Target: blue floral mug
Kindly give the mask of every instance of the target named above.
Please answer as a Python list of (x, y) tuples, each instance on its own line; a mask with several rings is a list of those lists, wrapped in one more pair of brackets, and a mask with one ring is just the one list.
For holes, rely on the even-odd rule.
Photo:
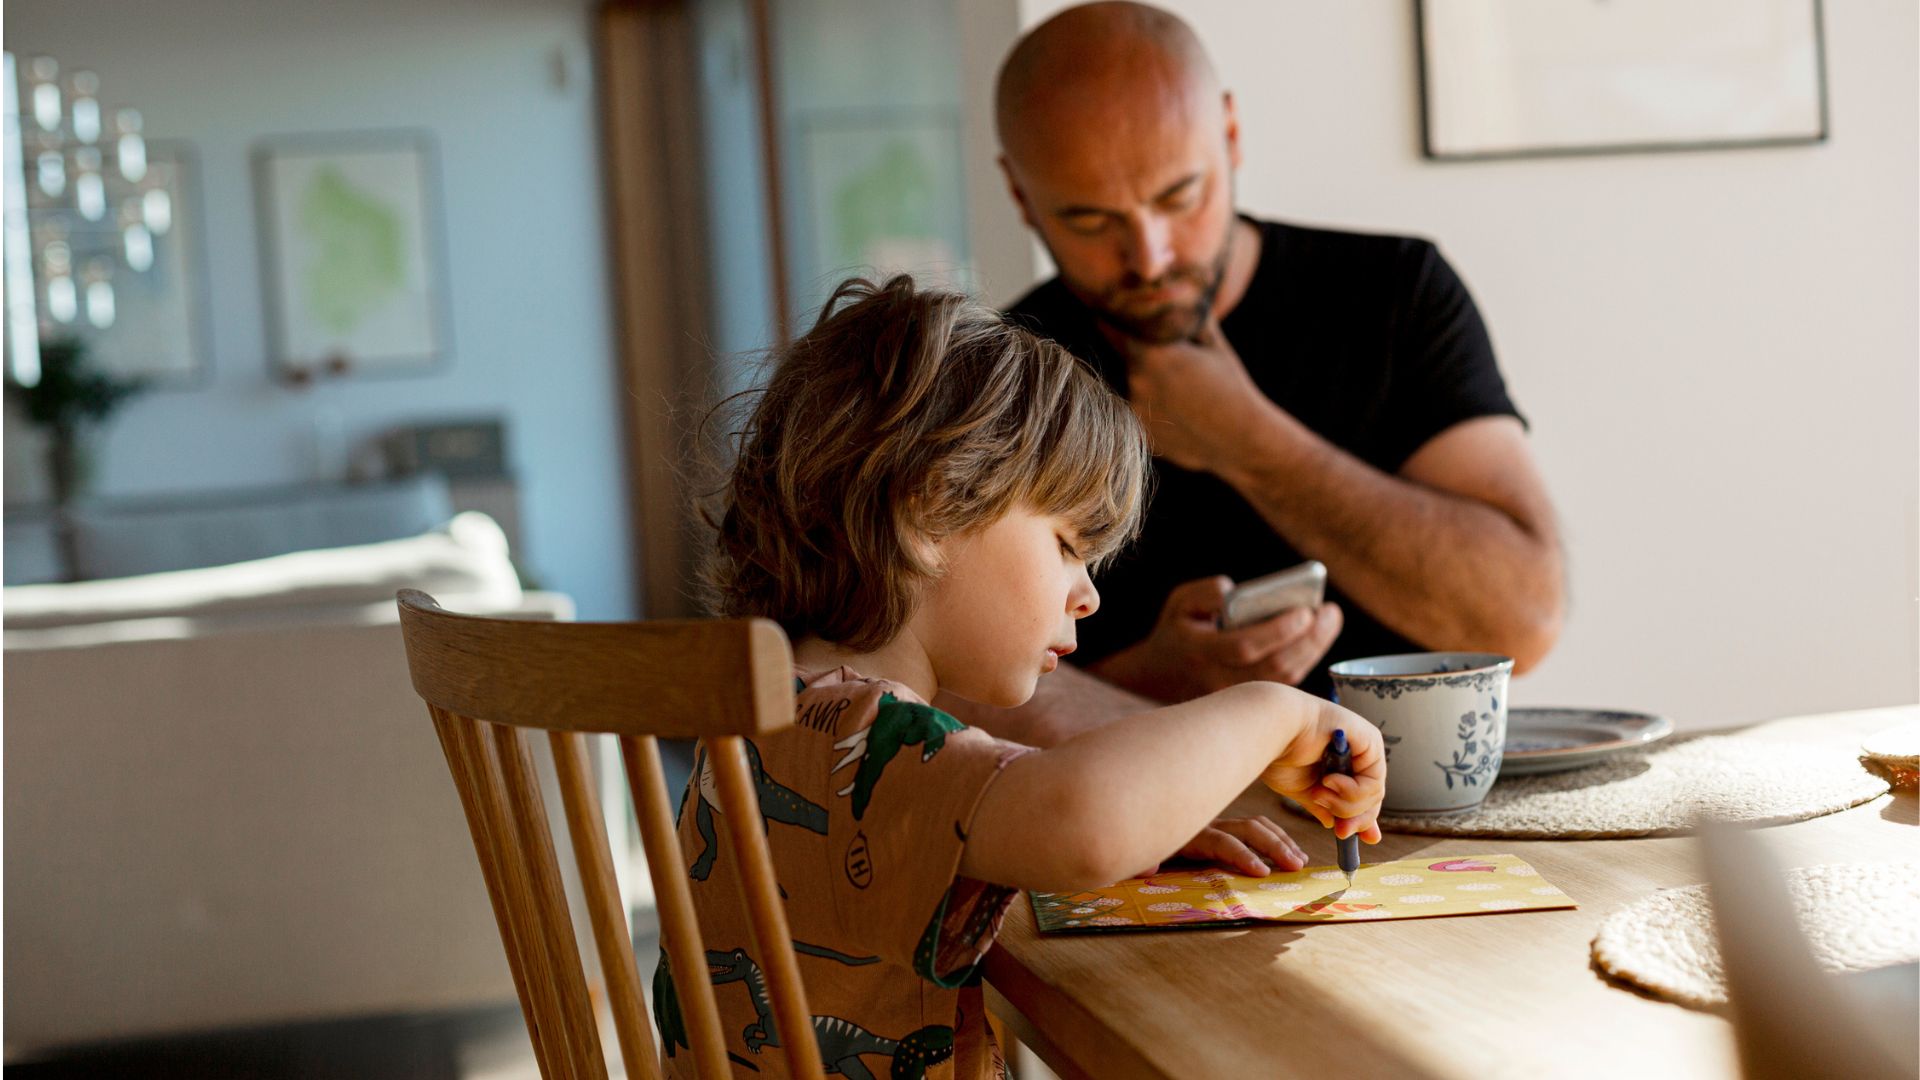
[(1498, 776), (1506, 737), (1507, 691), (1514, 660), (1493, 654), (1448, 652), (1392, 655), (1343, 661), (1330, 666), (1336, 702), (1374, 723), (1384, 735), (1389, 765), (1383, 809), (1393, 814), (1442, 814), (1470, 810), (1481, 802)]

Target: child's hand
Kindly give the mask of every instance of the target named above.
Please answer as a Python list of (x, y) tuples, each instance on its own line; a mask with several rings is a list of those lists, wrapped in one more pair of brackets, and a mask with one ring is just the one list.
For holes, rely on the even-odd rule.
[[(1273, 790), (1297, 802), (1339, 838), (1356, 835), (1371, 845), (1381, 840), (1377, 819), (1384, 790), (1386, 763), (1383, 738), (1375, 726), (1357, 714), (1329, 702), (1322, 703), (1317, 721), (1293, 740), (1263, 774), (1262, 780)], [(1334, 731), (1344, 729), (1351, 752), (1352, 776), (1322, 775), (1321, 762)]]
[[(1277, 823), (1263, 815), (1246, 818), (1217, 818), (1177, 852), (1175, 858), (1204, 863), (1246, 876), (1263, 877), (1275, 871), (1296, 871), (1308, 865), (1307, 855)], [(1146, 878), (1159, 870), (1157, 865), (1133, 876)]]

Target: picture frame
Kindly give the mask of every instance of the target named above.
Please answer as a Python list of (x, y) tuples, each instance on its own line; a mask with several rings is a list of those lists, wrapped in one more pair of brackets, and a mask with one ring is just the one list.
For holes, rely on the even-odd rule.
[(815, 309), (833, 283), (851, 272), (883, 277), (908, 272), (924, 285), (969, 290), (972, 285), (965, 204), (961, 119), (957, 110), (934, 107), (817, 108), (803, 115), (797, 125), (801, 240), (794, 292), (802, 318)]
[[(105, 279), (112, 292), (112, 319), (107, 326), (96, 325), (86, 312), (77, 310), (63, 322), (45, 296), (46, 283), (32, 281), (40, 339), (71, 338), (83, 344), (92, 363), (109, 374), (142, 379), (153, 389), (194, 389), (209, 383), (212, 369), (207, 347), (208, 293), (203, 244), (198, 159), (190, 142), (176, 139), (150, 139), (146, 141), (146, 170), (138, 183), (125, 182), (110, 170), (107, 197), (114, 210), (96, 221), (88, 221), (73, 207), (71, 199), (50, 198), (31, 182), (23, 185), (26, 225), (35, 241), (56, 239), (67, 243), (74, 268), (110, 267)], [(152, 205), (141, 217), (150, 223), (141, 267), (129, 264), (121, 209)], [(158, 206), (145, 201), (157, 191)]]
[(1416, 0), (1423, 156), (1434, 161), (1458, 161), (1801, 145), (1823, 142), (1829, 135), (1822, 0), (1569, 0)]
[(434, 371), (447, 360), (451, 350), (446, 295), (444, 244), (439, 208), (440, 183), (433, 142), (425, 132), (400, 131), (276, 137), (256, 146), (254, 164), (267, 314), (269, 364), (282, 378), (301, 382), (319, 375), (408, 375)]

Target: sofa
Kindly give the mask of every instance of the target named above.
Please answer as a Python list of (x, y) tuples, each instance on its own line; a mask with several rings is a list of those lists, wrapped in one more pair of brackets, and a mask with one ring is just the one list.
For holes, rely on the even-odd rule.
[(10, 1061), (54, 1045), (296, 1020), (451, 1008), (513, 1001), (513, 988), (457, 797), (424, 707), (410, 688), (392, 593), (402, 585), (426, 588), (451, 609), (532, 618), (571, 618), (568, 597), (521, 590), (499, 528), (482, 515), (464, 514), (421, 536), (108, 580), (6, 588), (5, 615), (5, 1043)]
[[(495, 504), (471, 505), (472, 499), (457, 499), (451, 481), (437, 473), (423, 473), (391, 480), (350, 484), (303, 484), (203, 493), (80, 499), (63, 515), (71, 532), (71, 546), (64, 552), (59, 539), (59, 516), (50, 506), (8, 505), (4, 515), (4, 582), (7, 586), (130, 577), (168, 571), (221, 566), (295, 552), (362, 545), (419, 535), (448, 520), (457, 509), (487, 510)], [(517, 517), (510, 505), (503, 510), (509, 519)]]

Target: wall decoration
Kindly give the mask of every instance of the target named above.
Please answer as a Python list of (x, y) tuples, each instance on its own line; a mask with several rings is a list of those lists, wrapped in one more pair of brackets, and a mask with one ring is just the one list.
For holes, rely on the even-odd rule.
[(921, 284), (967, 289), (971, 283), (968, 262), (960, 120), (956, 111), (936, 108), (816, 109), (801, 117), (799, 164), (806, 209), (800, 224), (808, 239), (801, 249), (795, 295), (802, 298), (803, 325), (834, 284), (851, 273), (884, 276), (911, 272)]
[(1825, 140), (1828, 130), (1820, 0), (1418, 0), (1424, 154), (1438, 160), (1639, 152), (1811, 143)]
[(430, 141), (419, 132), (274, 139), (258, 150), (255, 163), (269, 312), (270, 358), (281, 375), (296, 383), (310, 381), (317, 372), (366, 374), (416, 373), (434, 367), (449, 353), (438, 210), (438, 180)]
[(205, 336), (206, 293), (194, 155), (185, 141), (145, 138), (141, 111), (102, 102), (100, 76), (83, 68), (66, 69), (53, 56), (34, 56), (21, 63), (9, 52), (6, 60), (5, 159), (7, 316), (6, 373), (11, 384), (32, 388), (40, 377), (39, 345), (50, 341), (84, 353), (89, 368), (108, 378), (139, 380), (147, 386), (176, 387), (200, 382), (208, 372)]
[[(167, 140), (150, 140), (148, 144), (146, 177), (122, 202), (138, 202), (146, 208), (144, 223), (129, 223), (121, 213), (93, 223), (66, 207), (39, 204), (29, 187), (28, 216), (33, 230), (59, 234), (68, 246), (70, 263), (78, 280), (80, 303), (63, 305), (50, 296), (41, 303), (41, 339), (74, 338), (84, 344), (94, 364), (114, 375), (145, 378), (160, 386), (199, 384), (210, 371), (205, 344), (205, 279), (199, 244), (198, 200), (194, 182), (195, 162), (188, 144)], [(111, 292), (97, 287), (105, 281)]]

